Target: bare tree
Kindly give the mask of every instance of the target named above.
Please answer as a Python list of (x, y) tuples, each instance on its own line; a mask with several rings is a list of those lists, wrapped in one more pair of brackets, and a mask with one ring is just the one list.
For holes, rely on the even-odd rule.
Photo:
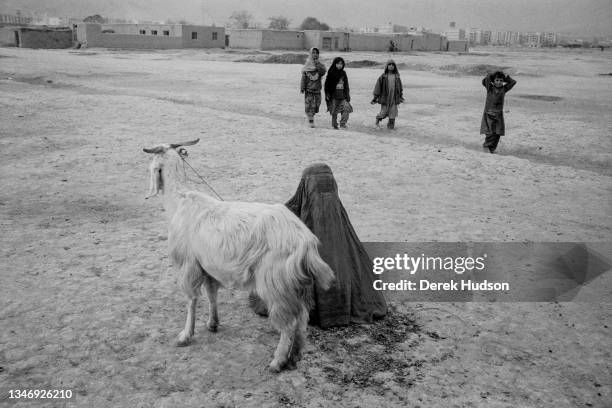
[(329, 25), (326, 24), (321, 22), (317, 19), (313, 17), (306, 17), (300, 26), (301, 31), (302, 30), (321, 30), (326, 31), (330, 29)]
[(341, 26), (343, 27), (338, 27), (334, 29), (335, 31), (344, 32), (356, 32), (355, 28), (346, 26)]
[(88, 16), (83, 19), (83, 22), (89, 22), (102, 24), (106, 22), (106, 18), (105, 18), (98, 14), (93, 15), (89, 16)]
[(252, 28), (253, 26), (253, 18), (252, 14), (245, 10), (238, 11), (234, 11), (229, 18), (228, 27), (241, 29)]
[(288, 30), (289, 25), (291, 20), (286, 17), (280, 15), (276, 17), (271, 17), (267, 19), (270, 20), (269, 27), (267, 27), (271, 29), (282, 30)]
[(184, 18), (183, 18), (178, 20), (172, 19), (166, 19), (165, 24), (175, 24), (188, 25), (193, 24), (189, 22)]

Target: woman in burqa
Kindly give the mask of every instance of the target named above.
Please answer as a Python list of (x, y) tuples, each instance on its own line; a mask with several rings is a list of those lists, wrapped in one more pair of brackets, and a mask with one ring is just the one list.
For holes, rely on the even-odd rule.
[[(356, 234), (346, 212), (339, 198), (337, 185), (330, 167), (325, 164), (314, 164), (305, 169), (295, 195), (286, 203), (287, 207), (299, 217), (320, 240), (319, 252), (324, 261), (332, 268), (336, 275), (336, 279), (329, 290), (325, 291), (314, 286), (314, 306), (310, 314), (310, 322), (323, 328), (347, 325), (351, 323), (369, 323), (386, 315), (387, 307), (383, 294), (373, 289), (372, 262)], [(265, 315), (265, 306), (254, 294), (250, 298), (251, 307), (259, 314)]]

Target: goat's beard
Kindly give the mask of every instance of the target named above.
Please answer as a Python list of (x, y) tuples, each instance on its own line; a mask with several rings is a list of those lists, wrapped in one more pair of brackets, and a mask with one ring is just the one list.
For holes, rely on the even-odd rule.
[(163, 179), (161, 169), (155, 169), (151, 171), (150, 188), (149, 195), (144, 198), (147, 199), (158, 195), (160, 191), (163, 191)]

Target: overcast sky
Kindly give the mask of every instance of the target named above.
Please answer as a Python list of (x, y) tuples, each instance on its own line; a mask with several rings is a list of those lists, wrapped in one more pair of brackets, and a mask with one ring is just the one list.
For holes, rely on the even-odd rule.
[(106, 17), (155, 20), (182, 19), (198, 24), (209, 24), (224, 25), (233, 11), (247, 10), (262, 27), (267, 27), (268, 17), (282, 15), (291, 19), (291, 26), (298, 26), (307, 16), (312, 16), (334, 27), (355, 27), (385, 24), (389, 22), (400, 25), (426, 27), (439, 32), (445, 30), (450, 21), (455, 21), (460, 28), (475, 27), (494, 30), (549, 31), (567, 32), (583, 35), (612, 35), (612, 0), (389, 0), (338, 0), (310, 2), (299, 0), (255, 0), (247, 2), (243, 0), (224, 0), (220, 1), (204, 0), (0, 0), (0, 12), (14, 13), (18, 8), (25, 14), (31, 11), (52, 15), (82, 17), (94, 14), (100, 14)]

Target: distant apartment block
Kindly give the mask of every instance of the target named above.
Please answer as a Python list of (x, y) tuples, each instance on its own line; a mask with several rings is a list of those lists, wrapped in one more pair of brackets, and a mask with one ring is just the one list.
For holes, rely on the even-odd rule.
[(492, 31), (488, 30), (483, 30), (482, 33), (481, 43), (484, 45), (487, 45), (491, 43), (491, 39)]
[(511, 31), (510, 34), (509, 45), (516, 45), (520, 44), (521, 37), (521, 33), (516, 31)]
[(408, 33), (413, 34), (420, 34), (427, 33), (431, 33), (433, 32), (429, 29), (425, 27), (421, 26), (413, 26), (408, 28)]
[(553, 46), (557, 44), (557, 33), (551, 32), (543, 32), (541, 35), (541, 42), (542, 46), (548, 47)]
[(513, 31), (491, 31), (491, 37), (490, 44), (498, 46), (509, 46), (516, 45), (520, 44), (520, 33)]
[[(530, 47), (536, 47), (555, 46), (559, 41), (559, 34), (552, 32), (528, 32), (506, 31), (491, 31), (478, 28), (471, 28), (467, 30), (467, 39), (471, 45), (486, 45), (509, 46), (516, 46), (520, 45)], [(453, 38), (448, 31), (446, 35), (449, 39)]]
[(410, 29), (406, 26), (395, 24), (390, 23), (388, 24), (379, 26), (379, 33), (391, 34), (392, 33), (407, 33)]
[(442, 34), (447, 37), (448, 40), (465, 40), (466, 38), (466, 31), (463, 29), (449, 29)]
[(360, 33), (378, 33), (382, 34), (401, 33), (405, 33), (409, 32), (409, 28), (406, 26), (395, 24), (389, 22), (388, 24), (367, 26), (361, 27), (359, 30)]
[(369, 26), (364, 26), (359, 29), (359, 32), (362, 33), (377, 33), (379, 28), (378, 26), (373, 26), (367, 25)]
[(0, 24), (5, 25), (25, 25), (31, 23), (32, 19), (31, 17), (27, 17), (16, 15), (0, 14)]
[(529, 47), (540, 47), (542, 42), (541, 41), (541, 34), (538, 32), (527, 32), (522, 35), (521, 43)]
[(450, 22), (449, 27), (446, 32), (441, 33), (450, 41), (466, 40), (466, 32), (464, 29), (460, 29), (456, 27), (456, 23), (454, 22)]
[(491, 44), (493, 45), (497, 45), (504, 46), (509, 45), (509, 36), (510, 32), (506, 31), (492, 31), (491, 36)]
[(62, 26), (66, 27), (69, 26), (69, 17), (64, 17), (50, 16), (46, 13), (41, 14), (34, 14), (32, 20), (31, 24), (39, 26)]
[(469, 28), (467, 34), (468, 38), (467, 38), (470, 44), (478, 45), (482, 44), (483, 33), (482, 32), (483, 30), (479, 28)]

